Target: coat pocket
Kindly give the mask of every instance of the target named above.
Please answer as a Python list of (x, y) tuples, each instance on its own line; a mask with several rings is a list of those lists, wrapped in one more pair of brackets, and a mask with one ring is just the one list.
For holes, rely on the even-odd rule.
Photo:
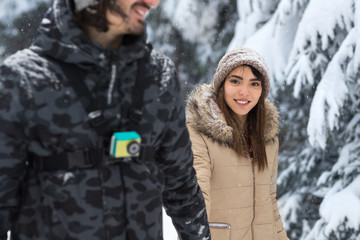
[(217, 223), (211, 222), (213, 223), (209, 223), (211, 234), (211, 239), (214, 240), (230, 240), (231, 232), (231, 227), (229, 224), (223, 223)]

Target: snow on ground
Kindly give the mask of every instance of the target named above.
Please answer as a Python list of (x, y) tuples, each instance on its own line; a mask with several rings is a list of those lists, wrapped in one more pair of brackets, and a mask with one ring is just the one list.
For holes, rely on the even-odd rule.
[(164, 208), (163, 210), (163, 231), (164, 237), (163, 235), (164, 240), (177, 240), (177, 234), (175, 229), (173, 225), (170, 217), (166, 215)]

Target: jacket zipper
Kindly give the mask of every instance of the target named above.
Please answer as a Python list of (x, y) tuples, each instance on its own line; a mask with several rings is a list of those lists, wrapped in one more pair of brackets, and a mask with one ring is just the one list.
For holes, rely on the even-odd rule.
[(209, 225), (211, 228), (220, 229), (229, 229), (232, 227), (228, 224), (224, 223), (209, 223)]
[(254, 162), (252, 156), (251, 158), (251, 164), (253, 180), (253, 215), (251, 223), (251, 227), (252, 239), (254, 240), (254, 229), (253, 227), (255, 215), (255, 179)]
[(117, 68), (115, 63), (114, 62), (111, 66), (111, 78), (108, 91), (107, 102), (108, 105), (111, 105), (112, 101), (112, 96), (115, 83), (116, 77), (116, 72)]

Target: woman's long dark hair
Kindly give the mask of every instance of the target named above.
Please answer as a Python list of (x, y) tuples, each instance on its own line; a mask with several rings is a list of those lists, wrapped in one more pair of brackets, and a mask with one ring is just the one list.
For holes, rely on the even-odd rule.
[[(245, 125), (248, 137), (250, 141), (250, 145), (252, 150), (252, 155), (255, 165), (257, 165), (259, 170), (262, 171), (267, 167), (268, 167), (268, 163), (265, 148), (265, 130), (266, 122), (265, 113), (265, 108), (264, 87), (262, 87), (262, 91), (261, 95), (257, 104), (248, 114)], [(245, 156), (249, 156), (250, 154), (248, 146), (245, 138), (243, 134), (243, 130), (240, 128), (241, 124), (240, 120), (237, 114), (232, 111), (230, 107), (226, 104), (224, 96), (224, 81), (219, 91), (216, 101), (220, 109), (223, 113), (226, 121), (229, 126), (233, 128), (233, 149), (239, 154)], [(257, 78), (261, 80), (262, 86), (263, 86), (264, 79), (260, 72), (252, 66), (248, 65), (241, 65), (250, 68), (252, 72)]]
[[(97, 4), (91, 5), (88, 7), (84, 9), (79, 12), (75, 12), (75, 18), (78, 24), (82, 27), (89, 26), (93, 27), (100, 32), (107, 32), (109, 28), (108, 27), (109, 22), (108, 22), (106, 17), (106, 13), (108, 9), (112, 12), (121, 16), (125, 18), (127, 16), (126, 15), (119, 5), (118, 5), (116, 0), (100, 0)], [(72, 0), (72, 4), (74, 4)], [(73, 8), (74, 10), (74, 5)]]

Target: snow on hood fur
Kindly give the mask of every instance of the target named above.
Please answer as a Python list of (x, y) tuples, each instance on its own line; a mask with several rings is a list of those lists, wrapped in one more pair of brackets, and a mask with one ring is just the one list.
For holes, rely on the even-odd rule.
[[(233, 145), (233, 131), (232, 127), (228, 126), (222, 114), (222, 112), (214, 100), (215, 96), (214, 90), (210, 84), (203, 84), (193, 90), (188, 97), (186, 109), (187, 119), (187, 124), (198, 132), (212, 139), (222, 145), (231, 146)], [(267, 143), (273, 141), (278, 132), (278, 112), (275, 106), (267, 99), (265, 100), (266, 114), (265, 142)]]

